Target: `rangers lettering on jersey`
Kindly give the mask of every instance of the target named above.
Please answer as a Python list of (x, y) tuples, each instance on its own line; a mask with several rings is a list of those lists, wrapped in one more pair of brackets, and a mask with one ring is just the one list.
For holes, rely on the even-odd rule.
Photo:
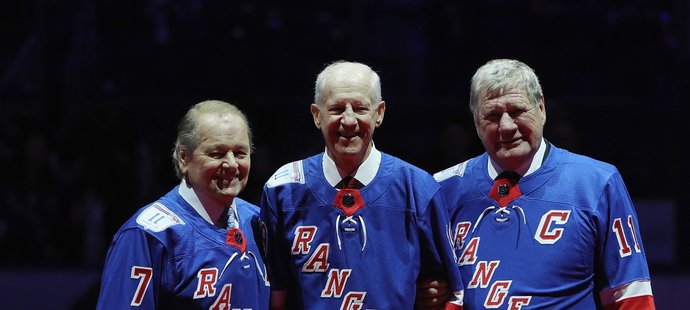
[(366, 295), (366, 292), (354, 292), (354, 291), (348, 293), (343, 300), (343, 302), (340, 308), (342, 310), (358, 310), (362, 309), (363, 305), (363, 302)]
[(456, 225), (455, 244), (455, 250), (459, 250), (463, 248), (465, 238), (467, 235), (471, 226), (471, 222), (463, 221), (465, 222), (461, 222)]
[(226, 232), (208, 223), (198, 212), (196, 207), (202, 207), (195, 193), (184, 181), (158, 200), (141, 208), (124, 223), (115, 235), (109, 249), (101, 281), (101, 289), (96, 309), (107, 310), (135, 307), (146, 309), (163, 309), (176, 308), (181, 302), (189, 308), (228, 310), (235, 309), (268, 309), (271, 285), (266, 276), (266, 268), (254, 235), (259, 229), (259, 209), (238, 197), (233, 201), (237, 212), (237, 227), (227, 232), (241, 231), (241, 246), (236, 246), (240, 240), (233, 238), (234, 244), (228, 245)]
[(477, 251), (480, 241), (480, 237), (473, 237), (470, 241), (460, 257), (458, 263), (460, 265), (469, 265), (474, 264), (477, 258)]
[(231, 297), (232, 285), (233, 284), (229, 283), (223, 286), (218, 297), (213, 304), (210, 309), (213, 310), (223, 310), (230, 309), (231, 301), (230, 303)]
[(532, 297), (530, 296), (511, 296), (509, 300), (509, 305), (508, 309), (511, 310), (517, 310), (522, 309), (523, 306), (528, 306)]
[(501, 195), (495, 195), (491, 156), (487, 152), (467, 161), (461, 170), (457, 165), (433, 175), (439, 183), (451, 216), (456, 261), (465, 283), (465, 306), (469, 308), (506, 309), (536, 308), (541, 309), (561, 308), (584, 309), (655, 309), (645, 254), (634, 207), (618, 170), (611, 165), (549, 145), (539, 168), (524, 175), (518, 182), (522, 195), (513, 197), (500, 209), (496, 204)]
[[(197, 276), (197, 288), (193, 297), (193, 299), (206, 298), (216, 296), (216, 286), (218, 279), (218, 268), (206, 268), (198, 271)], [(218, 292), (216, 299), (209, 309), (214, 310), (227, 310), (231, 309), (232, 283), (227, 283), (222, 286)]]
[[(352, 269), (329, 269), (329, 264), (328, 259), (330, 251), (330, 243), (320, 243), (312, 253), (311, 243), (316, 238), (317, 226), (298, 226), (295, 230), (291, 254), (294, 255), (309, 255), (309, 259), (302, 267), (302, 272), (318, 272), (323, 273), (327, 272), (328, 275), (321, 293), (321, 298), (341, 298), (345, 292), (345, 288), (348, 280), (352, 272)], [(366, 292), (347, 292), (340, 309), (361, 309)]]
[(306, 264), (303, 265), (302, 271), (307, 272), (326, 272), (329, 266), (328, 261), (328, 257), (330, 250), (330, 245), (326, 243), (321, 243), (317, 248), (312, 254), (308, 260)]
[(351, 269), (345, 269), (341, 270), (333, 269), (328, 272), (328, 277), (326, 285), (322, 291), (321, 297), (331, 297), (340, 298), (344, 290), (345, 285), (352, 271)]
[(493, 309), (497, 308), (501, 306), (505, 300), (506, 296), (508, 295), (509, 289), (512, 283), (512, 279), (507, 281), (497, 281), (492, 284), (490, 291), (483, 305), (488, 309)]
[(488, 287), (488, 284), (493, 276), (496, 269), (500, 263), (500, 261), (492, 261), (487, 263), (486, 261), (481, 261), (477, 263), (475, 268), (475, 272), (470, 283), (468, 283), (467, 288), (475, 288), (479, 287), (484, 288)]
[(215, 296), (215, 287), (218, 277), (218, 268), (206, 268), (198, 271), (197, 276), (198, 281), (197, 284), (197, 288), (193, 297), (195, 299), (207, 297), (211, 296)]
[(300, 254), (305, 254), (309, 253), (310, 249), (310, 245), (313, 240), (317, 230), (317, 226), (299, 226), (295, 231), (295, 236), (293, 242), (291, 254), (295, 255)]

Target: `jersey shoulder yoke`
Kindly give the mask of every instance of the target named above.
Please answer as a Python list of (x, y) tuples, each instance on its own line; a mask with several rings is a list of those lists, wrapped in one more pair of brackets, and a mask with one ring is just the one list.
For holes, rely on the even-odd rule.
[(433, 176), (436, 181), (439, 182), (443, 181), (453, 176), (458, 176), (462, 177), (464, 174), (467, 164), (469, 160), (464, 162), (463, 162), (436, 173)]
[(299, 160), (291, 163), (286, 164), (279, 168), (269, 179), (266, 183), (266, 186), (270, 188), (286, 184), (292, 183), (296, 183), (305, 184), (305, 176), (303, 166), (303, 161)]
[(136, 223), (140, 225), (145, 229), (155, 232), (159, 232), (175, 225), (185, 225), (185, 222), (181, 218), (160, 202), (154, 202), (154, 203), (145, 208), (136, 218)]

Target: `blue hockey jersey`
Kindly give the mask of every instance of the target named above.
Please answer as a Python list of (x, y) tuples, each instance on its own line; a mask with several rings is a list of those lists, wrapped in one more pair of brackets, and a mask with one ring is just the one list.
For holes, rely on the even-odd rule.
[(452, 221), (457, 261), (466, 287), (464, 303), (465, 309), (590, 309), (605, 307), (615, 308), (623, 303), (646, 301), (639, 299), (651, 298), (650, 276), (638, 228), (638, 220), (628, 193), (620, 174), (614, 166), (552, 146), (540, 169), (520, 179), (515, 190), (503, 195), (510, 198), (503, 207), (489, 195), (494, 183), (487, 171), (489, 157), (487, 153), (435, 174), (435, 178), (440, 182)]
[(448, 279), (452, 290), (461, 291), (462, 286), (454, 261), (447, 213), (439, 195), (439, 186), (429, 174), (395, 157), (382, 153), (381, 163), (375, 178), (360, 190), (337, 190), (330, 185), (323, 174), (322, 160), (325, 155), (321, 153), (306, 159), (288, 164), (278, 169), (265, 185), (261, 205), (261, 216), (268, 228), (269, 242), (269, 267), (273, 289), (286, 291), (288, 306), (292, 309), (413, 309), (417, 279), (422, 275), (431, 278)]
[(130, 308), (153, 309), (268, 309), (270, 287), (266, 277), (266, 269), (253, 235), (258, 223), (258, 207), (236, 197), (235, 202), (240, 223), (241, 234), (232, 234), (228, 239), (228, 230), (214, 226), (202, 218), (192, 206), (178, 193), (178, 186), (155, 202), (142, 208), (120, 228), (114, 237), (106, 259), (97, 309), (121, 309)]

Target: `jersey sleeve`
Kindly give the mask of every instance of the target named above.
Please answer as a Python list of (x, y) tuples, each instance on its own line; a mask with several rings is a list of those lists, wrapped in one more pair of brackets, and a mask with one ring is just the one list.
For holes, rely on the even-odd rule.
[(148, 237), (144, 231), (136, 228), (121, 230), (114, 238), (107, 255), (101, 282), (100, 296), (98, 300), (97, 309), (101, 310), (112, 309), (155, 309), (162, 275), (161, 259), (164, 254), (164, 247), (156, 240)]
[(595, 285), (598, 289), (601, 303), (606, 309), (655, 309), (654, 304), (648, 267), (638, 227), (638, 219), (628, 192), (619, 173), (614, 173), (609, 180), (598, 203), (599, 225), (599, 243), (598, 247), (600, 259), (595, 267)]
[(421, 238), (423, 243), (422, 248), (427, 253), (422, 253), (422, 275), (431, 278), (436, 277), (440, 277), (447, 280), (450, 288), (454, 292), (461, 294), (464, 288), (461, 278), (459, 270), (456, 264), (456, 260), (452, 245), (450, 222), (441, 192), (439, 190), (432, 198), (427, 206), (422, 211), (420, 218), (420, 224)]
[(266, 260), (268, 267), (269, 278), (271, 282), (271, 289), (275, 291), (286, 290), (286, 280), (285, 279), (288, 268), (287, 263), (289, 258), (285, 256), (286, 251), (282, 250), (284, 247), (279, 240), (281, 235), (277, 214), (275, 197), (271, 196), (274, 192), (269, 188), (265, 188), (263, 192), (260, 204), (260, 218), (266, 227), (266, 243), (265, 247), (266, 253)]

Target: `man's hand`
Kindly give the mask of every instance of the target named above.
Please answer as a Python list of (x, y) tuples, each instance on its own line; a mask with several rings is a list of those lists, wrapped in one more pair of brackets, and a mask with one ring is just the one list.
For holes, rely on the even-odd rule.
[(421, 310), (422, 309), (429, 310), (444, 309), (446, 302), (450, 299), (451, 295), (448, 288), (447, 282), (440, 280), (421, 279), (417, 284), (416, 308)]
[(286, 300), (287, 292), (283, 290), (279, 291), (275, 290), (277, 291), (271, 291), (270, 302), (270, 310), (282, 310), (286, 309)]

